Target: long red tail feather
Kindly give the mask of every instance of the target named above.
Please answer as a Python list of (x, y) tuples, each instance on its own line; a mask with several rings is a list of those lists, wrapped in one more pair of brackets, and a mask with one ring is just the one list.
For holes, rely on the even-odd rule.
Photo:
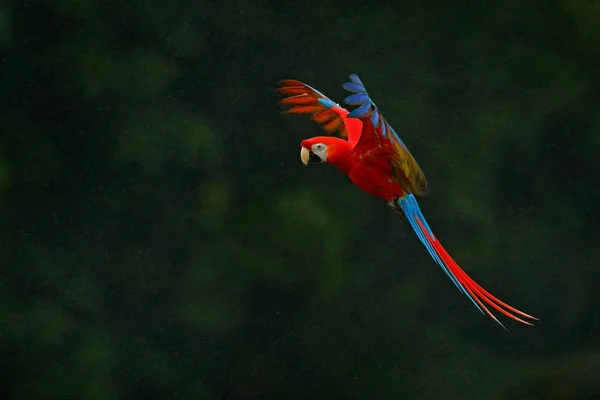
[(523, 319), (518, 317), (519, 316), (533, 320), (538, 320), (538, 319), (515, 308), (500, 300), (478, 284), (461, 268), (457, 264), (448, 253), (441, 244), (429, 231), (422, 222), (420, 218), (416, 218), (417, 222), (427, 240), (446, 266), (471, 296), (488, 315), (506, 329), (503, 325), (485, 305), (486, 304), (506, 316), (514, 320), (527, 325), (533, 325), (532, 323)]

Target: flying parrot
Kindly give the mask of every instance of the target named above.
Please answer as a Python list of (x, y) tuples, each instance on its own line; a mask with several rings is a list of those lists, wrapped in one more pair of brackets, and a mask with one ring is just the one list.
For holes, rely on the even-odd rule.
[(344, 100), (347, 105), (357, 106), (351, 113), (311, 86), (296, 80), (283, 80), (277, 91), (284, 96), (280, 103), (284, 108), (284, 114), (307, 114), (330, 135), (336, 134), (340, 137), (326, 136), (315, 137), (301, 141), (301, 161), (307, 166), (313, 163), (325, 163), (333, 165), (347, 175), (354, 184), (367, 193), (385, 200), (394, 211), (405, 217), (431, 256), (464, 295), (468, 297), (478, 309), (506, 329), (491, 311), (489, 307), (520, 323), (532, 326), (532, 321), (538, 319), (505, 303), (480, 286), (460, 268), (433, 234), (419, 207), (415, 196), (425, 196), (429, 188), (423, 171), (404, 143), (385, 119), (368, 94), (364, 85), (356, 74), (351, 74), (343, 88), (352, 93)]

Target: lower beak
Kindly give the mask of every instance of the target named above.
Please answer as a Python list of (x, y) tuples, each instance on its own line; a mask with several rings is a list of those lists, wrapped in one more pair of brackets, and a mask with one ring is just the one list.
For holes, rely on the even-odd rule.
[(320, 163), (324, 161), (317, 155), (311, 151), (303, 147), (301, 149), (301, 154), (300, 152), (302, 163), (307, 166), (308, 166), (312, 163)]
[(310, 159), (310, 151), (307, 149), (303, 147), (301, 148), (301, 152), (300, 154), (302, 163), (307, 167)]

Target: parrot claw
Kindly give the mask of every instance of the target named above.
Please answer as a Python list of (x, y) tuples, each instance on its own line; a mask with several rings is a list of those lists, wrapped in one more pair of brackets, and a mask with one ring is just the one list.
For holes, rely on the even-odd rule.
[(399, 203), (399, 201), (400, 197), (395, 197), (395, 198), (389, 201), (388, 200), (388, 205), (397, 213), (404, 219), (405, 217), (405, 215)]

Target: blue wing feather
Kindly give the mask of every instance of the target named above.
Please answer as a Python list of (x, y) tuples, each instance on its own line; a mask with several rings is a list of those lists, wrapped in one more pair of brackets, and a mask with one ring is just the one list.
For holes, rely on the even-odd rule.
[(321, 104), (329, 109), (337, 105), (337, 104), (328, 98), (319, 98), (318, 100)]
[(349, 77), (350, 80), (355, 83), (360, 85), (364, 86), (362, 82), (357, 74), (350, 74)]
[(378, 127), (379, 125), (379, 112), (376, 110), (375, 109), (371, 118), (371, 122), (373, 126)]
[(397, 182), (399, 182), (406, 191), (422, 196), (427, 195), (427, 181), (423, 172), (414, 158), (404, 143), (398, 135), (385, 119), (376, 105), (371, 99), (364, 85), (356, 73), (349, 76), (350, 81), (343, 84), (343, 87), (353, 94), (346, 97), (344, 101), (348, 104), (358, 106), (348, 114), (348, 117), (361, 119), (365, 123), (370, 124), (374, 129), (375, 134), (389, 140), (393, 146), (393, 154), (389, 154), (393, 165), (393, 175)]
[(366, 92), (363, 85), (360, 83), (351, 82), (347, 82), (342, 85), (344, 89), (354, 93), (364, 92), (366, 95)]
[[(347, 114), (350, 117), (359, 118), (363, 118), (368, 116), (372, 116), (372, 123), (374, 127), (379, 127), (381, 121), (381, 129), (384, 136), (390, 131), (394, 134), (396, 140), (405, 147), (403, 142), (394, 130), (381, 115), (375, 103), (371, 100), (363, 83), (356, 74), (351, 74), (349, 77), (351, 82), (347, 82), (343, 84), (343, 88), (355, 94), (350, 95), (343, 100), (350, 105), (359, 105), (361, 106)], [(358, 102), (359, 99), (363, 100), (362, 102)]]
[(372, 103), (369, 101), (367, 101), (357, 108), (349, 113), (347, 117), (356, 118), (362, 118), (366, 116), (370, 115), (369, 111), (371, 107)]
[(361, 105), (368, 101), (369, 99), (368, 95), (365, 93), (355, 93), (355, 94), (348, 96), (345, 100), (346, 103), (350, 105)]

